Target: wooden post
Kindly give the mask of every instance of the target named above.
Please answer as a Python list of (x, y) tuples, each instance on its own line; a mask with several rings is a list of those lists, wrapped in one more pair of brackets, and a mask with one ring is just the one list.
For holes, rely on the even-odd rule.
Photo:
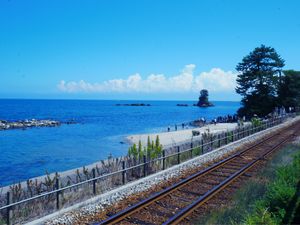
[(146, 168), (147, 170), (147, 163), (146, 165), (147, 162), (145, 154), (143, 157), (144, 169), (144, 177), (146, 177), (147, 173)]
[(93, 194), (96, 195), (96, 179), (95, 181), (96, 173), (95, 168), (93, 168), (92, 171), (93, 179), (94, 177), (93, 184)]
[(180, 164), (180, 146), (177, 146), (177, 164)]
[(162, 151), (163, 157), (163, 169), (164, 171), (166, 167), (164, 166), (166, 166), (165, 163), (165, 150)]
[(193, 142), (191, 142), (190, 158), (192, 159), (193, 157)]
[(201, 149), (202, 155), (204, 152), (204, 142), (202, 138), (201, 140)]
[[(7, 219), (6, 217), (7, 223), (9, 225), (13, 224), (12, 223), (13, 212), (11, 207), (7, 208)], [(9, 190), (7, 193), (7, 205), (10, 205), (12, 202), (12, 195)]]
[(211, 145), (211, 150), (213, 150), (213, 136), (212, 134), (210, 139)]
[[(60, 191), (57, 191), (56, 194), (56, 207), (59, 211), (60, 207)], [(60, 185), (59, 179), (60, 178), (56, 177), (56, 190), (58, 190)]]
[(228, 142), (228, 132), (225, 132), (225, 143), (227, 146)]
[(125, 171), (126, 167), (125, 161), (122, 161), (122, 171), (123, 169), (122, 174), (122, 184), (124, 185), (126, 182), (126, 169)]
[(220, 134), (218, 134), (218, 147), (222, 147), (221, 146)]

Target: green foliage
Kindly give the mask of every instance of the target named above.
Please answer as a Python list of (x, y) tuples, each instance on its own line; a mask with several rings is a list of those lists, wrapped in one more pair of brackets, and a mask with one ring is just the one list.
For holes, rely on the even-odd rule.
[(140, 140), (139, 139), (138, 148), (138, 155), (141, 157), (143, 157), (144, 153), (142, 144)]
[(255, 127), (257, 127), (261, 126), (262, 123), (260, 119), (255, 117), (254, 116), (251, 120), (251, 124)]
[(150, 136), (148, 136), (147, 143), (147, 150), (148, 152), (151, 151), (152, 146), (151, 145)]
[(284, 71), (283, 72), (284, 76), (281, 77), (279, 82), (278, 89), (278, 105), (283, 105), (281, 106), (289, 107), (291, 106), (296, 107), (300, 105), (300, 71), (288, 70)]
[(274, 218), (270, 212), (260, 203), (258, 204), (257, 204), (255, 212), (251, 215), (247, 216), (245, 220), (245, 224), (250, 225), (276, 225), (279, 223)]
[(132, 144), (134, 145), (130, 147), (128, 151), (128, 155), (130, 156), (134, 156), (132, 157), (136, 158), (138, 157), (138, 150), (136, 146), (136, 144)]
[(259, 116), (264, 116), (273, 111), (273, 110), (276, 105), (276, 97), (279, 77), (281, 76), (282, 68), (284, 65), (284, 61), (277, 53), (274, 48), (268, 47), (262, 45), (256, 48), (246, 56), (243, 58), (242, 62), (237, 65), (236, 70), (240, 73), (238, 74), (236, 92), (242, 96), (242, 108), (239, 109), (238, 113), (240, 116), (244, 116), (251, 117), (255, 114)]
[(208, 90), (204, 89), (203, 88), (200, 92), (199, 100), (197, 104), (197, 106), (206, 107), (206, 106), (210, 106), (213, 105), (209, 102), (208, 98), (209, 94), (208, 95)]
[(199, 147), (197, 147), (193, 149), (193, 155), (197, 156), (201, 154), (201, 148)]
[(300, 180), (300, 154), (297, 154), (294, 159), (292, 164), (287, 166), (283, 166), (277, 169), (276, 174), (276, 179), (268, 186), (266, 194), (264, 198), (256, 202), (254, 212), (246, 217), (245, 223), (250, 225), (255, 224), (281, 224), (287, 212), (286, 211), (289, 204), (292, 200), (296, 193), (297, 189), (297, 185)]
[[(287, 146), (275, 154), (265, 167), (249, 180), (234, 194), (231, 202), (223, 207), (219, 207), (203, 217), (199, 218), (199, 221), (195, 221), (195, 224), (203, 225), (222, 224), (236, 225), (239, 224), (276, 224), (280, 223), (275, 219), (274, 214), (270, 210), (270, 206), (260, 205), (263, 203), (269, 189), (269, 185), (276, 181), (280, 173), (287, 174), (281, 169), (279, 170), (280, 167), (292, 164), (293, 160), (297, 162), (298, 156), (294, 157), (296, 152), (300, 152), (299, 146), (294, 144), (293, 144)], [(288, 208), (284, 218), (291, 218), (284, 221), (283, 222), (287, 221), (292, 221), (297, 206), (296, 203), (291, 212)], [(294, 171), (300, 171), (295, 165), (293, 165)], [(288, 177), (300, 177), (297, 175), (293, 175), (289, 174)]]
[(146, 156), (150, 156), (150, 159), (152, 159), (156, 158), (161, 155), (163, 149), (161, 144), (160, 143), (159, 137), (157, 134), (155, 142), (152, 140), (151, 142), (149, 135), (147, 140), (147, 144), (146, 148), (145, 145), (143, 148), (141, 141), (139, 141), (138, 146), (138, 148), (135, 143), (134, 145), (130, 147), (128, 151), (128, 155), (135, 158)]

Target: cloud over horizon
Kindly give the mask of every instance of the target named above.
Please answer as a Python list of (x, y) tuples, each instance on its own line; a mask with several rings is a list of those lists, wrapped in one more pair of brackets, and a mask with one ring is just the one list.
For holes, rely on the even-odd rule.
[(203, 89), (207, 89), (211, 92), (234, 91), (236, 84), (237, 73), (230, 71), (225, 71), (219, 68), (213, 68), (207, 72), (202, 72), (198, 75), (194, 75), (196, 65), (190, 64), (185, 66), (181, 72), (177, 75), (168, 77), (163, 74), (150, 74), (144, 80), (139, 73), (131, 75), (126, 79), (113, 79), (98, 83), (90, 83), (84, 80), (67, 82), (63, 80), (56, 86), (60, 91), (70, 93), (113, 93), (111, 92), (120, 93), (180, 93), (197, 92)]

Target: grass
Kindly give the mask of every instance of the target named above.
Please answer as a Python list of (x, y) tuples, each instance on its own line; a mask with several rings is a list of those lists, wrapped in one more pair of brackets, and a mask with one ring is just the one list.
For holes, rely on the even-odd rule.
[(205, 217), (195, 223), (208, 225), (213, 224), (230, 224), (234, 225), (239, 224), (279, 224), (289, 221), (296, 213), (295, 207), (296, 201), (299, 205), (299, 199), (296, 200), (291, 207), (293, 211), (285, 209), (295, 194), (296, 187), (290, 184), (295, 184), (297, 179), (291, 178), (297, 176), (297, 172), (293, 169), (293, 160), (297, 154), (300, 160), (300, 145), (292, 144), (287, 146), (278, 152), (272, 157), (271, 161), (267, 163), (266, 167), (255, 176), (248, 181), (235, 193), (232, 201), (226, 208), (224, 207), (211, 212)]

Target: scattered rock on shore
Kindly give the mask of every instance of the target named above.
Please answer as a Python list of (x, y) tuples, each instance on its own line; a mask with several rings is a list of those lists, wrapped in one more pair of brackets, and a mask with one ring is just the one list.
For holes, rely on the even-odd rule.
[[(30, 120), (12, 121), (0, 120), (0, 130), (19, 129), (24, 129), (34, 127), (51, 127), (60, 126), (62, 123), (60, 121), (52, 120), (40, 120), (32, 119)], [(71, 124), (76, 122), (74, 121), (69, 121), (65, 123), (67, 124)]]

